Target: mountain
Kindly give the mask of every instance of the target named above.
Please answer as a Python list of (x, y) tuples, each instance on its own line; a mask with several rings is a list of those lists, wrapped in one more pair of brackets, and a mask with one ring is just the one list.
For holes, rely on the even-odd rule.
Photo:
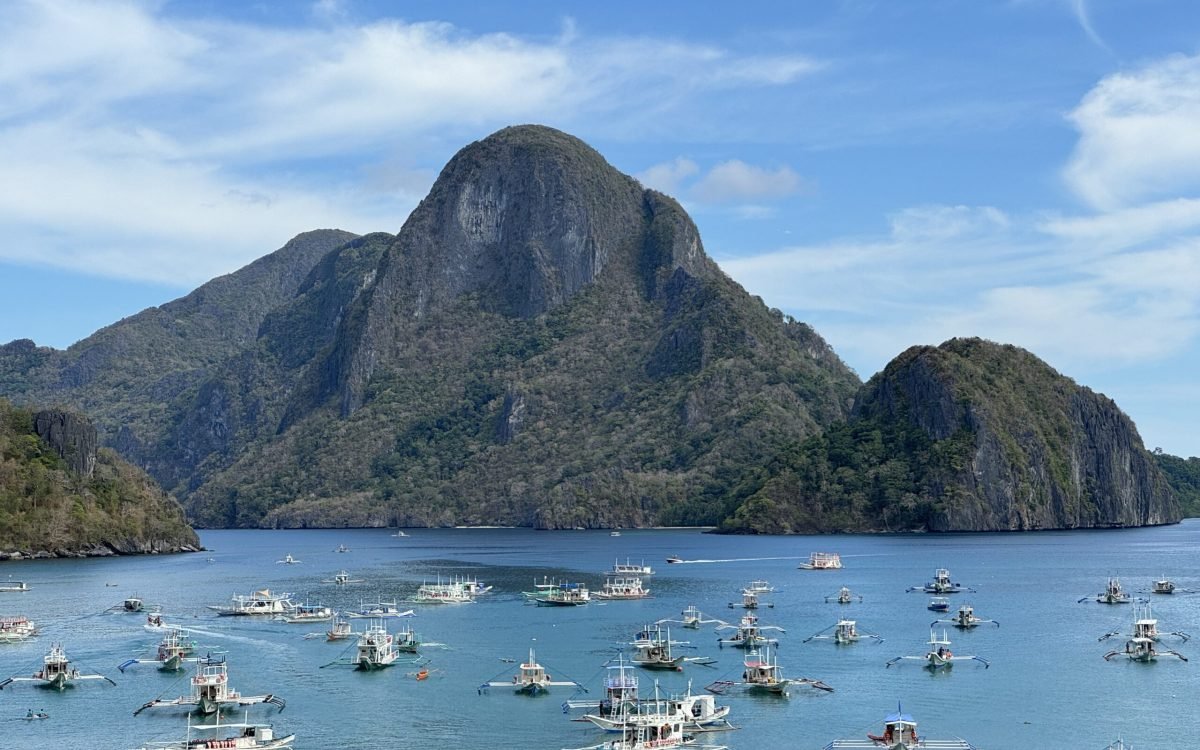
[[(846, 417), (860, 381), (813, 330), (752, 298), (708, 259), (695, 226), (677, 202), (618, 172), (585, 143), (551, 128), (519, 125), (464, 147), (449, 163), (398, 234), (304, 236), (312, 251), (270, 255), (293, 270), (270, 284), (244, 269), (223, 279), (230, 294), (218, 301), (207, 289), (116, 324), (60, 354), (18, 341), (0, 349), (0, 389), (24, 400), (41, 395), (93, 408), (107, 441), (181, 496), (193, 519), (206, 526), (268, 526), (510, 524), (550, 527), (717, 523), (766, 481), (784, 451)], [(255, 304), (235, 310), (236, 332), (200, 325), (169, 341), (168, 356), (152, 363), (127, 360), (115, 341), (135, 341), (132, 351), (154, 352), (177, 319), (211, 321), (249, 296)]]
[(182, 508), (141, 471), (119, 458), (111, 449), (97, 448), (97, 433), (90, 421), (78, 414), (60, 410), (33, 411), (16, 407), (0, 398), (0, 560), (21, 556), (79, 556), (194, 551), (200, 548), (198, 538), (185, 521)]
[(850, 418), (798, 446), (771, 480), (744, 502), (725, 524), (725, 529), (760, 532), (848, 530), (1010, 530), (1136, 526), (1178, 522), (1181, 509), (1154, 457), (1145, 449), (1132, 421), (1109, 399), (1067, 379), (1026, 350), (973, 338), (953, 339), (938, 347), (914, 346), (898, 356), (859, 390)]
[(1200, 517), (1200, 458), (1194, 457), (1184, 458), (1164, 453), (1159, 449), (1155, 449), (1152, 454), (1166, 477), (1168, 483), (1179, 499), (1180, 504), (1184, 517)]

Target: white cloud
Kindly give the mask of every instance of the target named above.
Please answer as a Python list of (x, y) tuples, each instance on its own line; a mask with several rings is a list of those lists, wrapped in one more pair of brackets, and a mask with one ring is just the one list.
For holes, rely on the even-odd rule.
[(1200, 80), (1200, 57), (1174, 56), (1133, 71), (1111, 75), (1094, 87), (1070, 115), (1081, 136), (1063, 175), (1069, 186), (1095, 209), (1112, 210), (1145, 200), (1178, 197), (1179, 191), (1195, 191), (1200, 185)]
[(699, 166), (693, 160), (683, 157), (678, 157), (671, 161), (654, 165), (635, 175), (638, 180), (645, 186), (673, 196), (677, 194), (686, 180), (699, 172)]
[[(336, 225), (353, 231), (396, 230), (427, 186), (437, 165), (465, 139), (514, 122), (589, 123), (619, 131), (625, 121), (638, 126), (707, 92), (789, 84), (821, 67), (804, 55), (739, 55), (718, 47), (659, 38), (587, 36), (568, 21), (558, 38), (525, 38), (507, 34), (474, 34), (444, 23), (355, 22), (345, 3), (329, 0), (309, 6), (319, 25), (279, 27), (171, 16), (172, 5), (125, 0), (97, 3), (80, 0), (30, 0), (0, 4), (0, 179), (16, 189), (0, 191), (0, 231), (14, 239), (0, 253), (15, 261), (79, 267), (96, 273), (190, 284), (236, 268), (308, 228)], [(323, 159), (346, 171), (331, 178), (324, 172)], [(686, 163), (678, 163), (676, 179), (688, 178)]]
[(924, 206), (896, 213), (888, 236), (841, 240), (826, 244), (787, 248), (767, 254), (721, 261), (722, 267), (754, 293), (817, 327), (844, 357), (867, 375), (913, 343), (936, 344), (954, 336), (979, 336), (1024, 346), (1066, 372), (1101, 369), (1168, 358), (1200, 338), (1200, 238), (1160, 239), (1148, 249), (1096, 248), (1041, 231), (1038, 222), (1014, 219), (992, 207)]
[(803, 186), (800, 177), (792, 168), (785, 165), (773, 169), (761, 168), (736, 159), (717, 164), (693, 186), (692, 190), (698, 200), (708, 203), (733, 203), (781, 197), (797, 192)]

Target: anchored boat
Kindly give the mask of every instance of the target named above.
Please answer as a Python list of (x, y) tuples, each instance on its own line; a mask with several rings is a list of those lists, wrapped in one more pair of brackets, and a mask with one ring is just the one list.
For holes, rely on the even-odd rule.
[[(193, 724), (189, 718), (185, 739), (176, 741), (154, 742), (143, 745), (140, 750), (291, 750), (295, 737), (295, 733), (276, 738), (272, 724), (250, 724), (246, 718), (243, 722), (221, 723), (219, 713), (214, 724)], [(218, 736), (223, 732), (226, 736)]]
[(35, 635), (37, 631), (35, 624), (24, 616), (0, 617), (0, 643), (14, 643), (23, 641)]
[(575, 681), (554, 681), (551, 675), (547, 674), (545, 668), (536, 661), (534, 650), (530, 647), (528, 661), (520, 664), (517, 673), (513, 675), (512, 680), (508, 682), (495, 681), (483, 683), (479, 688), (481, 692), (493, 687), (500, 688), (513, 688), (517, 694), (533, 696), (548, 692), (550, 687), (580, 687)]
[[(1105, 604), (1123, 604), (1133, 602), (1133, 597), (1122, 589), (1119, 579), (1115, 577), (1110, 577), (1106, 585), (1105, 591), (1100, 593), (1095, 596), (1095, 602)], [(1078, 601), (1080, 602), (1087, 601), (1091, 597), (1085, 596)]]
[(400, 610), (396, 601), (390, 602), (379, 602), (366, 604), (360, 603), (360, 610), (345, 613), (347, 617), (354, 619), (374, 619), (411, 617), (415, 615), (414, 609)]
[(831, 640), (837, 644), (844, 645), (855, 643), (864, 638), (876, 639), (877, 642), (882, 642), (882, 638), (875, 634), (858, 630), (856, 620), (840, 619), (836, 624), (825, 629), (804, 640), (805, 643), (814, 640)]
[(669, 627), (664, 637), (662, 625), (656, 625), (652, 628), (648, 626), (637, 634), (635, 641), (631, 644), (636, 648), (636, 652), (632, 659), (633, 663), (644, 668), (653, 669), (682, 670), (684, 655), (674, 655), (672, 645), (685, 645), (684, 642), (671, 641)]
[(637, 564), (632, 563), (628, 558), (624, 563), (614, 560), (613, 568), (609, 571), (605, 572), (605, 575), (647, 577), (654, 575), (654, 570), (649, 566), (644, 563), (644, 560)]
[(919, 586), (914, 586), (907, 589), (908, 592), (919, 591), (927, 593), (942, 595), (946, 594), (959, 593), (966, 591), (972, 592), (975, 590), (953, 581), (947, 568), (939, 568), (935, 570), (934, 580)]
[(853, 594), (848, 587), (843, 586), (835, 596), (825, 596), (825, 602), (828, 603), (832, 600), (839, 604), (849, 604), (855, 601), (862, 602), (864, 597)]
[(706, 617), (695, 605), (690, 605), (681, 612), (681, 619), (666, 618), (658, 621), (654, 624), (675, 623), (681, 624), (684, 627), (692, 629), (698, 629), (704, 624), (714, 623), (725, 624), (724, 622), (718, 619)]
[(641, 578), (635, 575), (619, 574), (610, 571), (606, 576), (606, 580), (601, 590), (594, 593), (595, 598), (606, 600), (631, 600), (647, 598), (650, 594), (650, 589), (643, 589)]
[(771, 631), (786, 632), (783, 628), (776, 626), (769, 626), (759, 625), (757, 616), (751, 612), (747, 612), (737, 625), (725, 624), (720, 625), (716, 630), (735, 629), (735, 633), (727, 638), (718, 638), (718, 646), (730, 645), (736, 648), (757, 648), (764, 645), (774, 645), (778, 643), (778, 639), (766, 636), (763, 631)]
[(0, 583), (0, 593), (18, 593), (30, 591), (30, 586), (26, 583), (22, 581), (17, 581), (9, 580), (3, 583)]
[(998, 622), (994, 620), (979, 618), (974, 613), (973, 607), (969, 604), (963, 604), (951, 619), (939, 619), (932, 622), (931, 626), (941, 623), (947, 623), (961, 629), (970, 629), (976, 627), (981, 624), (989, 623), (999, 626)]
[(539, 590), (533, 593), (532, 599), (540, 606), (578, 606), (588, 604), (591, 598), (590, 593), (585, 584), (581, 583), (561, 583), (547, 587), (537, 584)]
[(932, 740), (918, 736), (916, 722), (911, 715), (903, 713), (899, 705), (896, 712), (885, 717), (883, 732), (878, 735), (868, 733), (865, 739), (845, 739), (835, 740), (825, 746), (824, 750), (977, 750), (975, 746), (959, 738), (947, 740)]
[(361, 633), (357, 642), (356, 653), (353, 663), (356, 669), (366, 671), (385, 668), (393, 665), (399, 656), (392, 634), (388, 633), (381, 619), (371, 623), (366, 630)]
[(929, 644), (929, 650), (924, 656), (898, 656), (888, 661), (885, 666), (889, 667), (903, 660), (915, 660), (924, 662), (924, 668), (932, 670), (949, 669), (955, 661), (973, 660), (982, 663), (986, 668), (990, 667), (990, 662), (978, 656), (968, 655), (955, 656), (950, 649), (951, 643), (944, 630), (940, 639), (931, 628)]

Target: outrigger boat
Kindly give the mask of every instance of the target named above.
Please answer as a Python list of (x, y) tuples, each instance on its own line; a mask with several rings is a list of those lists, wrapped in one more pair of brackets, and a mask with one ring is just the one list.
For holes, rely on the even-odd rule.
[(513, 688), (517, 694), (533, 696), (548, 692), (550, 687), (582, 687), (574, 681), (554, 681), (551, 675), (547, 674), (544, 667), (536, 661), (534, 650), (530, 648), (528, 661), (520, 664), (517, 673), (513, 675), (512, 680), (507, 682), (497, 681), (484, 682), (478, 689), (481, 693), (492, 687), (501, 688)]
[(697, 745), (695, 736), (684, 732), (685, 721), (679, 716), (672, 717), (650, 710), (650, 706), (644, 704), (639, 706), (637, 712), (630, 714), (619, 738), (577, 750), (661, 750), (685, 746), (699, 750), (727, 750), (726, 746)]
[(774, 587), (770, 585), (768, 581), (764, 580), (753, 580), (744, 590), (758, 594), (771, 593), (775, 591)]
[(416, 653), (418, 649), (422, 644), (417, 634), (410, 625), (394, 634), (394, 641), (396, 650), (401, 652), (410, 653)]
[(290, 565), (297, 564), (301, 564), (303, 561), (293, 558), (290, 554), (286, 554), (284, 559), (276, 561), (276, 564), (285, 564)]
[[(1163, 636), (1170, 635), (1178, 637), (1185, 641), (1191, 637), (1182, 632), (1160, 633), (1157, 628), (1157, 619), (1152, 617), (1148, 604), (1144, 611), (1135, 617), (1133, 633), (1125, 645), (1124, 651), (1111, 651), (1103, 656), (1107, 660), (1122, 654), (1132, 661), (1147, 662), (1153, 661), (1159, 656), (1174, 656), (1187, 663), (1187, 658), (1173, 650), (1164, 650), (1160, 651), (1155, 648), (1155, 643), (1160, 641)], [(1098, 639), (1102, 641), (1118, 633), (1109, 633)]]
[(985, 623), (990, 623), (999, 626), (997, 621), (989, 619), (984, 619), (977, 617), (974, 613), (973, 607), (969, 604), (963, 604), (951, 619), (939, 619), (932, 622), (931, 627), (939, 623), (948, 623), (957, 628), (964, 629), (970, 629)]
[(346, 585), (356, 583), (361, 583), (365, 581), (365, 579), (353, 579), (347, 570), (341, 570), (330, 579), (324, 579), (322, 583), (332, 583), (336, 585)]
[(215, 657), (209, 656), (199, 661), (196, 675), (191, 678), (192, 694), (173, 699), (155, 699), (144, 704), (133, 712), (135, 716), (148, 709), (183, 707), (203, 715), (210, 715), (226, 707), (242, 707), (260, 704), (271, 704), (283, 710), (287, 703), (280, 697), (270, 694), (255, 696), (243, 696), (229, 685), (228, 680), (227, 665), (223, 656)]
[[(248, 715), (241, 723), (221, 723), (219, 713), (214, 724), (192, 724), (189, 716), (186, 736), (184, 740), (147, 743), (137, 750), (292, 750), (295, 734), (277, 737), (271, 724), (252, 724), (248, 722)], [(225, 737), (193, 737), (193, 733), (222, 732), (235, 732)]]
[(735, 629), (735, 633), (727, 638), (718, 638), (718, 646), (730, 645), (736, 648), (753, 649), (765, 645), (777, 645), (778, 639), (764, 635), (764, 631), (771, 631), (786, 632), (782, 627), (774, 626), (763, 626), (758, 624), (758, 616), (748, 611), (737, 625), (725, 624), (720, 625), (716, 630)]
[[(1122, 589), (1119, 579), (1115, 577), (1110, 577), (1107, 582), (1105, 591), (1097, 594), (1094, 598), (1097, 603), (1108, 604), (1125, 604), (1133, 601), (1133, 597)], [(1086, 596), (1078, 600), (1080, 603), (1086, 601), (1092, 597)]]
[(382, 620), (376, 620), (369, 625), (366, 630), (360, 633), (356, 648), (356, 653), (353, 663), (356, 669), (365, 671), (381, 669), (391, 666), (395, 663), (399, 656), (393, 637), (385, 628)]
[(884, 717), (884, 729), (881, 735), (867, 734), (865, 739), (845, 739), (835, 740), (827, 745), (823, 750), (978, 750), (975, 746), (960, 738), (948, 740), (932, 740), (920, 737), (917, 733), (917, 724), (911, 715), (905, 714), (898, 704), (897, 712)]
[(285, 622), (291, 624), (317, 623), (331, 621), (336, 613), (330, 607), (318, 604), (307, 603), (295, 605), (291, 612), (280, 617)]
[(591, 601), (590, 593), (584, 583), (562, 583), (534, 592), (532, 599), (538, 606), (578, 606), (587, 604)]
[(1153, 582), (1150, 592), (1154, 594), (1171, 595), (1177, 593), (1195, 593), (1191, 590), (1178, 587), (1173, 581), (1164, 577)]
[(684, 627), (692, 629), (698, 629), (704, 624), (714, 623), (725, 624), (723, 621), (713, 618), (706, 618), (703, 613), (698, 610), (695, 605), (690, 605), (681, 612), (681, 619), (674, 619), (668, 618), (656, 621), (655, 624), (674, 623), (680, 624)]
[(347, 639), (356, 635), (353, 631), (351, 623), (346, 619), (335, 616), (331, 624), (330, 630), (326, 631), (326, 640), (330, 642), (338, 641)]
[(952, 581), (948, 569), (938, 568), (932, 581), (922, 585), (910, 587), (907, 591), (912, 592), (917, 591), (940, 595), (967, 592), (973, 592), (975, 590)]
[(0, 593), (19, 593), (29, 591), (31, 587), (26, 583), (22, 581), (17, 581), (9, 580), (4, 583), (0, 583)]
[(24, 616), (0, 617), (0, 643), (12, 643), (21, 642), (37, 634), (36, 624)]
[(601, 590), (594, 593), (595, 598), (605, 600), (628, 600), (643, 599), (650, 596), (650, 590), (642, 588), (642, 582), (640, 577), (623, 574), (616, 574), (611, 572), (606, 574), (606, 580)]
[(832, 693), (833, 688), (819, 680), (804, 678), (787, 678), (781, 675), (777, 662), (771, 655), (769, 647), (764, 647), (761, 651), (755, 650), (748, 652), (743, 662), (744, 669), (741, 682), (719, 680), (705, 687), (709, 693), (720, 694), (733, 687), (740, 687), (753, 692), (763, 692), (787, 697), (789, 685), (806, 686)]
[(44, 656), (42, 668), (29, 677), (19, 676), (10, 677), (0, 683), (0, 690), (13, 683), (24, 682), (31, 682), (42, 688), (61, 690), (73, 686), (78, 681), (102, 680), (115, 685), (111, 679), (98, 674), (84, 674), (72, 666), (61, 644), (53, 644), (49, 652)]
[(588, 714), (575, 721), (588, 721), (606, 732), (624, 732), (636, 717), (659, 716), (668, 720), (682, 719), (685, 729), (706, 732), (734, 729), (727, 718), (731, 710), (730, 706), (718, 706), (714, 694), (693, 694), (690, 681), (687, 690), (683, 695), (662, 697), (655, 684), (655, 697), (643, 700), (628, 700), (620, 702), (617, 711), (611, 711), (606, 715)]
[(616, 731), (615, 727), (624, 726), (625, 717), (637, 709), (639, 682), (636, 672), (633, 667), (625, 662), (623, 654), (618, 654), (618, 664), (606, 666), (607, 675), (604, 680), (604, 696), (597, 700), (567, 700), (564, 704), (564, 711), (572, 709), (591, 709), (590, 713), (585, 714), (574, 721), (588, 721), (607, 731)]
[(451, 584), (458, 587), (469, 596), (473, 597), (491, 593), (493, 586), (482, 583), (477, 578), (464, 576), (460, 577), (456, 576), (451, 580)]
[(402, 610), (398, 608), (397, 602), (379, 602), (367, 604), (360, 603), (360, 610), (345, 613), (347, 617), (354, 619), (378, 619), (411, 617), (415, 615), (414, 609)]
[(409, 602), (420, 604), (457, 604), (474, 603), (473, 597), (462, 587), (454, 583), (443, 583), (439, 580), (437, 584), (424, 583), (419, 587), (414, 597)]
[(138, 613), (143, 611), (143, 600), (135, 594), (125, 598), (121, 605), (119, 607), (122, 611), (129, 613)]
[(842, 645), (855, 643), (864, 638), (872, 638), (879, 642), (884, 641), (881, 637), (875, 634), (857, 630), (856, 620), (840, 619), (836, 624), (825, 629), (804, 640), (805, 643), (814, 640), (831, 640), (837, 644)]
[(150, 663), (157, 664), (160, 671), (179, 671), (185, 662), (194, 662), (199, 660), (190, 656), (195, 652), (196, 642), (185, 640), (182, 636), (181, 630), (176, 628), (166, 628), (162, 639), (158, 646), (155, 657), (151, 659), (130, 659), (119, 665), (118, 669), (122, 672), (133, 665)]
[(293, 595), (289, 593), (274, 594), (268, 589), (254, 591), (250, 596), (240, 595), (233, 595), (231, 605), (208, 605), (209, 609), (216, 611), (221, 616), (247, 616), (280, 615), (291, 611), (295, 606), (289, 598)]
[(684, 660), (684, 655), (674, 655), (672, 649), (673, 645), (687, 645), (686, 642), (679, 642), (670, 640), (670, 631), (668, 627), (664, 638), (662, 625), (656, 625), (652, 628), (648, 626), (637, 634), (635, 641), (631, 643), (637, 650), (631, 661), (638, 666), (650, 669), (663, 669), (681, 671)]
[(345, 553), (351, 550), (343, 544), (339, 544), (335, 551), (339, 553)]
[(654, 570), (643, 562), (634, 565), (627, 557), (625, 564), (615, 560), (613, 568), (609, 571), (605, 572), (605, 576), (623, 576), (648, 577), (654, 575)]
[(948, 612), (950, 608), (949, 600), (945, 597), (932, 597), (927, 606), (928, 610), (936, 612)]
[[(759, 594), (747, 589), (742, 591), (742, 598), (741, 602), (730, 602), (728, 606), (731, 608), (743, 608), (749, 610), (757, 609), (760, 605)], [(765, 606), (769, 608), (773, 608), (775, 604), (766, 601)]]
[(835, 570), (843, 568), (839, 553), (814, 552), (810, 554), (809, 562), (801, 563), (797, 568), (805, 570)]
[(929, 644), (930, 650), (923, 656), (898, 656), (888, 661), (885, 666), (889, 667), (903, 660), (915, 660), (925, 662), (924, 668), (934, 670), (952, 667), (955, 661), (973, 660), (982, 663), (986, 668), (990, 667), (990, 662), (978, 656), (969, 655), (955, 656), (949, 648), (951, 644), (945, 631), (939, 639), (931, 628)]
[(825, 602), (828, 603), (832, 600), (839, 604), (849, 604), (855, 601), (862, 602), (864, 597), (852, 593), (848, 587), (843, 586), (835, 596), (825, 596)]

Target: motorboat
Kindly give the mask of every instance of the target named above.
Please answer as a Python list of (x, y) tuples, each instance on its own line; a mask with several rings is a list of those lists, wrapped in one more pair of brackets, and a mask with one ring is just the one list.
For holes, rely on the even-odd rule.
[(415, 613), (413, 609), (400, 610), (396, 601), (364, 604), (360, 602), (360, 610), (345, 613), (346, 617), (354, 619), (379, 619), (413, 617)]
[(594, 598), (605, 600), (628, 600), (643, 599), (650, 596), (650, 590), (643, 588), (641, 578), (635, 575), (619, 574), (610, 571), (606, 576), (606, 580), (601, 590), (593, 593)]
[(319, 604), (305, 603), (297, 605), (288, 613), (279, 617), (285, 622), (291, 624), (297, 624), (327, 622), (333, 619), (335, 613), (330, 607)]
[(15, 581), (10, 579), (3, 583), (0, 583), (0, 593), (20, 593), (29, 591), (31, 588), (26, 582), (20, 581)]
[(665, 637), (661, 625), (648, 626), (638, 633), (636, 639), (632, 643), (636, 651), (631, 661), (636, 665), (650, 669), (682, 670), (684, 655), (674, 655), (672, 645), (686, 645), (682, 642), (675, 642), (670, 639), (670, 629), (666, 629)]
[(262, 704), (274, 705), (281, 710), (287, 705), (281, 697), (271, 694), (252, 696), (244, 696), (229, 685), (227, 664), (223, 656), (215, 657), (209, 656), (198, 661), (197, 672), (190, 680), (192, 691), (189, 695), (171, 699), (155, 699), (144, 704), (133, 712), (135, 716), (148, 709), (181, 707), (203, 715), (211, 715), (224, 708), (241, 707)]
[(929, 649), (924, 656), (898, 656), (888, 661), (885, 666), (889, 667), (904, 660), (914, 660), (923, 662), (926, 669), (934, 670), (947, 669), (953, 666), (954, 661), (962, 661), (973, 660), (983, 664), (987, 669), (991, 663), (980, 657), (972, 655), (954, 655), (950, 648), (951, 643), (944, 630), (940, 639), (931, 629), (929, 643)]
[(48, 653), (44, 656), (42, 668), (29, 676), (19, 676), (9, 677), (0, 683), (0, 690), (13, 683), (29, 682), (46, 689), (61, 690), (74, 686), (77, 682), (99, 680), (115, 685), (111, 679), (98, 674), (84, 674), (72, 666), (61, 644), (52, 644)]
[(826, 596), (824, 601), (827, 603), (834, 601), (839, 604), (850, 604), (855, 601), (862, 602), (864, 597), (852, 593), (848, 587), (842, 586), (836, 595)]
[(12, 643), (21, 642), (37, 634), (36, 624), (25, 616), (10, 616), (0, 618), (0, 643)]
[[(1104, 591), (1096, 595), (1094, 599), (1097, 603), (1108, 604), (1124, 604), (1133, 602), (1133, 597), (1128, 593), (1124, 591), (1119, 579), (1115, 577), (1109, 577)], [(1082, 602), (1094, 597), (1086, 596), (1078, 600)]]
[(291, 555), (287, 554), (284, 559), (278, 560), (275, 562), (278, 564), (285, 564), (290, 565), (297, 564), (301, 564), (303, 561), (296, 559)]
[(130, 659), (117, 666), (121, 672), (134, 665), (148, 663), (157, 664), (160, 671), (177, 671), (181, 669), (184, 663), (198, 661), (191, 657), (196, 648), (196, 642), (185, 639), (181, 629), (175, 628), (165, 628), (162, 641), (158, 644), (155, 657), (147, 659)]
[(344, 640), (357, 635), (353, 632), (351, 623), (346, 619), (335, 616), (330, 628), (326, 633), (326, 640), (332, 642)]
[(760, 594), (749, 590), (743, 590), (742, 594), (742, 598), (740, 602), (730, 602), (728, 606), (731, 608), (741, 608), (749, 610), (759, 609), (760, 605), (770, 608), (774, 607), (773, 602), (760, 602)]
[(365, 581), (365, 579), (353, 579), (347, 570), (341, 570), (330, 579), (323, 579), (322, 583), (331, 583), (337, 585), (346, 585), (356, 583), (361, 583)]
[(808, 570), (837, 570), (843, 568), (839, 553), (817, 552), (812, 552), (808, 561), (799, 565), (799, 569)]
[(813, 640), (830, 640), (839, 645), (847, 645), (855, 643), (865, 638), (874, 639), (878, 642), (882, 642), (882, 638), (876, 634), (858, 630), (857, 621), (843, 618), (833, 625), (805, 639), (806, 643)]
[(513, 688), (517, 694), (528, 695), (532, 696), (547, 692), (552, 687), (579, 687), (578, 683), (571, 681), (556, 681), (548, 674), (543, 666), (536, 661), (534, 650), (530, 648), (528, 661), (520, 664), (518, 670), (513, 676), (511, 681), (494, 681), (483, 683), (480, 687), (480, 692), (490, 688)]
[(948, 612), (950, 608), (949, 600), (945, 597), (937, 596), (939, 597), (932, 597), (927, 605), (928, 610), (936, 612)]
[(713, 623), (726, 624), (719, 619), (707, 617), (694, 605), (690, 605), (681, 612), (680, 619), (668, 618), (656, 621), (656, 624), (674, 623), (681, 624), (684, 628), (699, 629), (702, 625)]
[(548, 588), (542, 589), (534, 594), (532, 598), (534, 602), (540, 606), (578, 606), (588, 604), (591, 600), (591, 594), (584, 583), (560, 583)]
[(685, 562), (683, 559), (677, 556), (670, 556), (665, 559), (668, 564), (677, 564)]
[(878, 735), (869, 733), (863, 739), (839, 739), (827, 744), (823, 750), (978, 750), (974, 745), (960, 738), (944, 740), (934, 740), (920, 737), (917, 732), (917, 724), (911, 715), (903, 713), (899, 705), (896, 712), (885, 717), (883, 731)]
[(393, 636), (388, 633), (381, 619), (373, 622), (360, 634), (356, 647), (356, 653), (352, 663), (356, 669), (367, 671), (385, 668), (394, 665), (399, 655), (396, 649)]
[(962, 604), (952, 618), (946, 619), (939, 619), (932, 622), (931, 626), (941, 623), (948, 623), (959, 629), (970, 629), (985, 623), (999, 625), (997, 621), (990, 619), (984, 619), (975, 615), (973, 608), (970, 604)]
[(292, 593), (273, 593), (268, 589), (253, 591), (251, 595), (234, 595), (231, 599), (232, 603), (228, 605), (208, 605), (209, 609), (216, 611), (219, 616), (269, 616), (285, 614), (291, 611), (295, 606), (290, 599)]
[(183, 740), (146, 743), (139, 750), (249, 750), (292, 750), (296, 735), (292, 734), (277, 737), (271, 724), (250, 724), (247, 717), (241, 722), (221, 722), (219, 713), (212, 724), (193, 724), (189, 715), (188, 720), (187, 732)]
[(937, 568), (933, 580), (922, 585), (910, 587), (907, 591), (911, 592), (916, 591), (939, 595), (959, 593), (966, 591), (974, 592), (974, 590), (952, 580), (948, 569)]
[(765, 645), (774, 645), (778, 643), (778, 639), (765, 635), (766, 631), (786, 632), (783, 628), (776, 626), (765, 626), (759, 624), (757, 615), (752, 612), (747, 612), (737, 625), (727, 624), (720, 625), (717, 630), (732, 629), (736, 630), (732, 635), (726, 638), (718, 638), (718, 646), (730, 645), (736, 648), (753, 649)]
[[(808, 686), (831, 693), (834, 689), (819, 680), (804, 678), (793, 679), (782, 676), (776, 659), (772, 658), (769, 645), (761, 649), (748, 652), (743, 662), (744, 669), (741, 683), (733, 683), (753, 692), (763, 692), (786, 697), (789, 685)], [(708, 692), (719, 692), (709, 685)]]
[(648, 577), (654, 575), (653, 569), (644, 563), (644, 559), (641, 563), (633, 563), (628, 559), (623, 563), (615, 559), (613, 568), (609, 571), (605, 572), (605, 576), (634, 576), (640, 578)]

